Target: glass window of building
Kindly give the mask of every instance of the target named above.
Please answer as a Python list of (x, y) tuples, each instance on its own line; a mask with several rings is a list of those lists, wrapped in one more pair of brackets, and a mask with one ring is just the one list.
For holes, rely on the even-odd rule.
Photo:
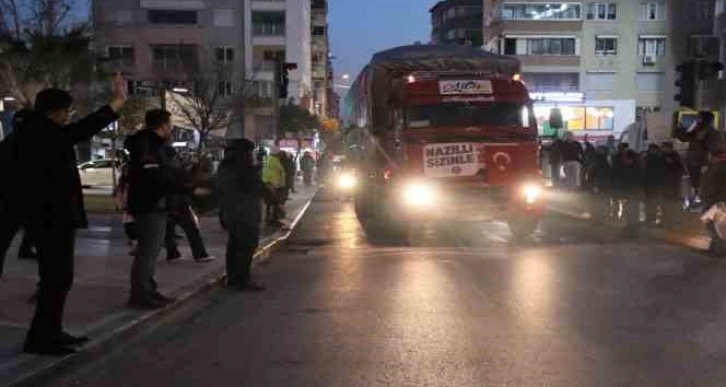
[(596, 45), (595, 52), (597, 56), (604, 56), (617, 55), (618, 38), (614, 37), (598, 36), (596, 39)]
[(285, 35), (285, 12), (269, 11), (254, 11), (252, 13), (253, 35), (273, 36), (280, 36)]
[(151, 45), (152, 59), (152, 65), (156, 70), (169, 71), (191, 71), (196, 70), (198, 62), (197, 51), (197, 46), (193, 45)]
[(576, 54), (576, 38), (533, 38), (527, 39), (528, 47), (527, 55), (543, 55), (566, 56), (571, 56)]
[(148, 20), (150, 24), (197, 24), (197, 11), (175, 10), (148, 10)]
[(221, 46), (215, 48), (215, 59), (217, 63), (229, 63), (233, 62), (234, 58), (234, 48)]
[(641, 5), (641, 21), (666, 21), (666, 3), (663, 1), (652, 1), (650, 2), (646, 2)]
[(107, 49), (107, 54), (110, 61), (114, 66), (125, 67), (132, 67), (135, 62), (135, 54), (133, 46), (108, 46)]
[(587, 3), (586, 18), (589, 20), (617, 20), (617, 3)]
[(505, 20), (560, 20), (564, 21), (571, 20), (575, 21), (582, 19), (582, 14), (581, 3), (560, 2), (562, 3), (504, 3), (502, 10), (502, 18)]
[(638, 55), (641, 57), (661, 57), (665, 56), (666, 37), (642, 37), (639, 39), (638, 50)]

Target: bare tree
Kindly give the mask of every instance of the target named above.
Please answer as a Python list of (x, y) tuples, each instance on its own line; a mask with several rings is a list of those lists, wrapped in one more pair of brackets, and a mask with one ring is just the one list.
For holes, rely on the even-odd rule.
[(181, 118), (187, 126), (198, 131), (200, 139), (197, 153), (204, 153), (210, 135), (214, 132), (226, 128), (236, 120), (243, 119), (248, 105), (253, 103), (255, 92), (254, 76), (241, 78), (235, 77), (233, 71), (222, 66), (208, 66), (209, 70), (200, 72), (190, 78), (192, 88), (187, 95), (171, 92), (167, 92), (166, 102), (167, 108), (172, 114)]
[(36, 93), (47, 86), (68, 88), (76, 81), (90, 81), (89, 75), (94, 74), (94, 57), (90, 49), (91, 38), (90, 29), (87, 24), (72, 25), (71, 11), (74, 4), (73, 0), (0, 0), (0, 67), (0, 92), (13, 96), (22, 105), (30, 105)]

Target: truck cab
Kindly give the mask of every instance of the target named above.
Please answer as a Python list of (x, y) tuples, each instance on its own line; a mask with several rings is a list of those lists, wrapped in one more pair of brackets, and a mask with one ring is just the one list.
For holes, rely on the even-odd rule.
[(365, 170), (366, 181), (362, 182), (356, 202), (356, 210), (364, 227), (372, 221), (387, 234), (404, 234), (410, 224), (421, 221), (452, 220), (480, 221), (489, 220), (506, 220), (517, 237), (532, 234), (543, 212), (541, 201), (542, 185), (538, 165), (537, 128), (528, 91), (516, 72), (501, 71), (501, 66), (491, 66), (498, 61), (510, 61), (510, 58), (495, 56), (478, 61), (479, 66), (471, 66), (472, 61), (461, 60), (469, 66), (441, 69), (426, 65), (414, 66), (410, 61), (399, 71), (388, 71), (384, 77), (375, 67), (359, 77), (358, 112), (368, 111), (366, 119), (358, 120), (367, 134), (360, 148), (366, 150), (361, 168)]

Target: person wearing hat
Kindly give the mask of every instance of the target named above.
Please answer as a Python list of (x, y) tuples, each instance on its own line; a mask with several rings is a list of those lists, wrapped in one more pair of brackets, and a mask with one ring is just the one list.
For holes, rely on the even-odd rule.
[(259, 244), (262, 215), (261, 200), (265, 197), (271, 196), (266, 185), (262, 181), (254, 163), (254, 154), (255, 144), (250, 140), (243, 138), (229, 141), (225, 149), (225, 154), (218, 171), (218, 181), (220, 204), (220, 222), (228, 233), (226, 257), (227, 286), (231, 289), (245, 291), (260, 291), (264, 290), (263, 286), (252, 280), (250, 274), (253, 257)]

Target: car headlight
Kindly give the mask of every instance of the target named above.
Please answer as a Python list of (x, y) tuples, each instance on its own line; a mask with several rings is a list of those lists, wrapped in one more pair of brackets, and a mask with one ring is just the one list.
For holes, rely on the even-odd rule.
[(527, 183), (522, 188), (522, 194), (527, 204), (533, 204), (539, 200), (543, 192), (542, 187), (536, 184), (532, 183)]
[(435, 188), (431, 185), (424, 182), (411, 182), (404, 185), (402, 194), (404, 203), (414, 206), (427, 206), (433, 204), (437, 196)]
[(348, 173), (344, 173), (339, 175), (338, 180), (338, 187), (345, 189), (350, 189), (356, 186), (356, 181), (355, 177), (351, 174)]

